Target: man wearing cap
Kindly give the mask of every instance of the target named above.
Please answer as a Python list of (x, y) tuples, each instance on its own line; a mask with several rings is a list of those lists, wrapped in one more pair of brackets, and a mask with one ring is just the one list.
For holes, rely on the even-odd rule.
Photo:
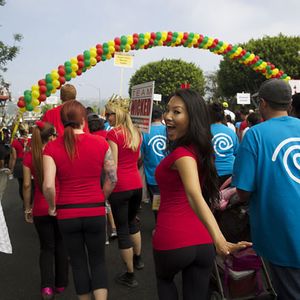
[(263, 83), (258, 91), (260, 113), (265, 121), (251, 128), (245, 136), (240, 146), (235, 162), (233, 176), (233, 183), (237, 188), (241, 200), (249, 201), (249, 207), (251, 234), (255, 251), (269, 262), (275, 289), (278, 294), (278, 299), (300, 299), (300, 120), (289, 116), (287, 112), (291, 102), (292, 94), (291, 87), (285, 81), (278, 79), (270, 79)]

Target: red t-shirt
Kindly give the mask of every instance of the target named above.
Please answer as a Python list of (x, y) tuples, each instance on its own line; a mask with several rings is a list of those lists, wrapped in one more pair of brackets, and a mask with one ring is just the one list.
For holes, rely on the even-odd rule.
[[(193, 152), (191, 148), (178, 147), (165, 158), (161, 162), (157, 167), (155, 175), (159, 188), (161, 197), (161, 201), (158, 214), (155, 233), (153, 237), (153, 248), (156, 250), (168, 250), (202, 244), (209, 244), (213, 242), (211, 237), (207, 229), (199, 219), (191, 207), (188, 201), (181, 178), (178, 171), (171, 168), (175, 161), (182, 157), (188, 156), (193, 158), (198, 162), (196, 155)], [(201, 174), (199, 174), (200, 180), (201, 182)]]
[[(100, 184), (100, 178), (104, 162), (104, 159), (109, 146), (104, 138), (86, 133), (76, 135), (76, 140), (77, 156), (71, 162), (65, 149), (63, 137), (59, 137), (54, 141), (47, 144), (44, 150), (44, 154), (52, 157), (56, 166), (56, 174), (59, 186), (59, 193), (57, 199), (57, 205), (86, 205), (98, 203), (104, 203), (104, 194)], [(61, 208), (57, 207), (57, 219), (63, 219), (93, 216), (105, 215), (105, 206), (100, 207), (70, 208)]]
[(34, 199), (32, 212), (33, 216), (48, 216), (48, 204), (39, 187), (38, 183), (33, 166), (32, 157), (32, 153), (30, 152), (26, 152), (23, 159), (23, 165), (29, 168), (34, 179)]
[(23, 139), (25, 138), (16, 138), (18, 139), (14, 139), (11, 145), (16, 151), (17, 158), (23, 158), (24, 154), (25, 153), (27, 148), (29, 148), (30, 143), (30, 139), (29, 138)]
[[(60, 113), (62, 106), (63, 105), (61, 105), (47, 111), (46, 112), (42, 118), (42, 121), (50, 123), (56, 128), (56, 132), (57, 132), (59, 136), (63, 136), (64, 131), (64, 127), (62, 123)], [(83, 130), (88, 133), (89, 131), (87, 124), (86, 123)]]
[(133, 150), (125, 146), (125, 139), (123, 134), (120, 128), (113, 128), (108, 132), (107, 136), (107, 140), (111, 140), (113, 142), (117, 144), (118, 149), (118, 153), (117, 176), (118, 180), (115, 188), (112, 192), (117, 192), (133, 190), (141, 188), (143, 186), (141, 177), (138, 168), (138, 160), (140, 151), (141, 141), (137, 151), (133, 151)]
[(106, 139), (108, 131), (104, 130), (101, 130), (93, 132), (90, 134), (101, 136), (105, 138)]

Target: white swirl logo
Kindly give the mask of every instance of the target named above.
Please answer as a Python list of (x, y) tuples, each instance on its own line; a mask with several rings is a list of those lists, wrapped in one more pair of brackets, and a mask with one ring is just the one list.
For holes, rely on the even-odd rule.
[[(293, 165), (299, 172), (300, 170), (300, 162), (299, 164), (300, 158), (300, 152), (299, 154), (300, 147), (300, 143), (297, 144), (293, 143), (295, 144), (289, 146), (285, 151), (283, 157), (283, 161), (284, 167), (289, 176), (295, 181), (295, 182), (300, 183), (300, 178), (298, 178), (300, 174), (296, 174), (298, 175), (296, 177), (292, 172), (288, 164), (288, 160), (290, 153), (292, 156), (291, 160), (292, 158)], [(282, 141), (277, 147), (274, 152), (272, 157), (272, 161), (275, 162), (277, 158), (279, 153), (283, 147), (289, 143), (296, 142), (300, 142), (300, 138), (296, 137), (292, 137), (294, 138), (289, 138)], [(298, 153), (295, 153), (291, 154), (294, 150), (298, 150)]]
[(162, 135), (155, 135), (149, 140), (148, 145), (149, 147), (151, 144), (152, 148), (152, 149), (157, 156), (164, 157), (164, 154), (163, 156), (162, 151), (166, 149), (166, 137)]
[(214, 136), (212, 140), (214, 149), (216, 153), (217, 154), (222, 157), (225, 157), (226, 155), (219, 152), (222, 151), (226, 151), (233, 147), (233, 142), (232, 138), (228, 135), (223, 133), (220, 133), (215, 135)]

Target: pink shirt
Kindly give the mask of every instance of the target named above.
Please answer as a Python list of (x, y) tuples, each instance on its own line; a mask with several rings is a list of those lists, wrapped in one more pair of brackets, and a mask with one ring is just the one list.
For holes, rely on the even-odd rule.
[(57, 218), (62, 219), (93, 216), (105, 215), (104, 198), (104, 194), (100, 184), (100, 178), (104, 162), (104, 159), (109, 146), (104, 138), (86, 133), (76, 135), (76, 146), (79, 154), (71, 162), (65, 149), (63, 137), (59, 137), (54, 141), (47, 144), (43, 154), (52, 157), (56, 166), (56, 174), (59, 185), (59, 194), (57, 198), (57, 205), (88, 205), (97, 203), (101, 203), (101, 207), (69, 208), (65, 208), (61, 209), (57, 207)]
[(101, 136), (105, 138), (106, 139), (108, 131), (104, 130), (101, 130), (93, 132), (90, 134)]
[(32, 211), (33, 216), (48, 216), (48, 204), (39, 187), (35, 172), (33, 166), (32, 157), (32, 153), (30, 152), (26, 152), (23, 159), (23, 165), (29, 168), (34, 179), (34, 199)]
[[(155, 176), (160, 190), (161, 200), (157, 221), (155, 233), (153, 237), (153, 248), (156, 250), (168, 250), (202, 244), (208, 244), (212, 243), (212, 239), (208, 231), (192, 209), (189, 203), (178, 171), (171, 168), (175, 161), (182, 157), (188, 156), (198, 161), (196, 156), (193, 152), (191, 148), (178, 147), (165, 158), (161, 161), (156, 170)], [(201, 173), (199, 177), (201, 182)]]
[(107, 140), (111, 140), (113, 142), (117, 144), (118, 150), (117, 178), (118, 178), (117, 184), (113, 192), (127, 191), (142, 188), (143, 184), (142, 185), (142, 180), (138, 168), (138, 163), (139, 155), (140, 151), (141, 141), (137, 151), (133, 151), (133, 150), (125, 146), (125, 139), (123, 134), (119, 128), (113, 128), (108, 132), (107, 136)]
[(22, 138), (18, 138), (14, 139), (11, 145), (16, 151), (17, 158), (23, 158), (24, 154), (26, 151), (30, 146), (30, 140), (29, 138), (25, 138), (21, 137)]

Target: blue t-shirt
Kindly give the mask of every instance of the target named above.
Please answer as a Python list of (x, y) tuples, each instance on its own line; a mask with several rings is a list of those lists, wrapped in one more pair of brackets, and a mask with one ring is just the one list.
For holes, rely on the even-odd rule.
[(232, 174), (233, 166), (236, 154), (239, 146), (239, 142), (236, 133), (231, 130), (230, 128), (223, 124), (216, 123), (211, 125), (211, 132), (213, 136), (212, 141), (214, 149), (215, 155), (215, 165), (219, 176), (227, 175)]
[(250, 201), (250, 216), (251, 234), (255, 249), (260, 256), (264, 257), (272, 263), (276, 265), (289, 267), (300, 268), (300, 120), (295, 118), (285, 116), (271, 119), (253, 127), (247, 132), (241, 144), (235, 161), (233, 179), (233, 184), (239, 189), (246, 191), (251, 192)]
[(156, 167), (165, 156), (166, 140), (166, 128), (163, 124), (159, 123), (159, 124), (152, 123), (149, 134), (147, 133), (143, 133), (143, 143), (142, 141), (141, 151), (144, 157), (144, 166), (146, 181), (149, 185), (157, 185), (156, 181), (154, 176)]

